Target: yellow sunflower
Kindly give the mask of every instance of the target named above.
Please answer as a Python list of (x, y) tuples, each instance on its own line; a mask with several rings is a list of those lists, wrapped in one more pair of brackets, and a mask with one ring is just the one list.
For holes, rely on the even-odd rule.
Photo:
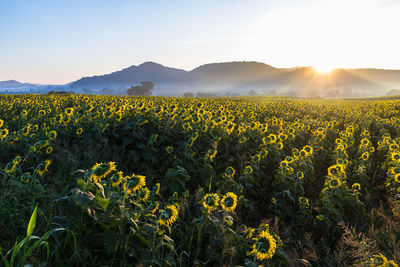
[(169, 205), (164, 209), (159, 212), (161, 213), (158, 221), (160, 225), (164, 225), (169, 226), (171, 225), (177, 220), (178, 216), (178, 210), (176, 206), (174, 205)]
[(230, 212), (234, 211), (237, 205), (237, 198), (236, 194), (235, 194), (231, 192), (227, 192), (223, 197), (220, 202), (220, 205), (222, 209), (228, 212)]
[(245, 167), (244, 172), (246, 174), (252, 174), (253, 172), (253, 168), (252, 167), (248, 165), (248, 166)]
[(225, 177), (229, 178), (233, 178), (233, 177), (235, 174), (235, 170), (234, 168), (230, 166), (231, 167), (228, 167), (225, 171)]
[(131, 178), (126, 182), (124, 183), (123, 188), (124, 186), (124, 191), (128, 194), (132, 194), (132, 193), (137, 191), (143, 187), (145, 186), (145, 176), (139, 175), (135, 175), (133, 174)]
[(258, 260), (263, 260), (272, 258), (275, 253), (276, 249), (276, 240), (272, 237), (274, 236), (270, 235), (268, 231), (262, 231), (258, 236), (257, 241), (256, 243), (252, 245), (252, 249), (251, 254), (255, 255), (256, 256)]
[(146, 187), (142, 188), (142, 189), (138, 191), (138, 197), (140, 201), (146, 202), (149, 198), (150, 194), (150, 190)]
[(342, 182), (338, 179), (334, 178), (332, 179), (328, 182), (328, 184), (329, 188), (334, 189), (340, 187), (341, 183)]
[(110, 161), (111, 162), (105, 163), (98, 163), (93, 166), (91, 170), (92, 170), (91, 181), (96, 182), (101, 182), (101, 179), (105, 177), (109, 174), (114, 170), (116, 169), (116, 167), (115, 163)]
[(46, 149), (46, 153), (49, 154), (51, 154), (53, 152), (53, 148), (54, 147), (50, 146)]
[(219, 205), (219, 203), (220, 197), (215, 193), (210, 193), (208, 194), (207, 194), (203, 197), (202, 204), (208, 211), (212, 211), (216, 209)]
[(153, 214), (158, 210), (159, 206), (159, 202), (157, 201), (153, 202), (152, 202), (149, 208), (151, 214)]
[(358, 192), (359, 190), (360, 192), (361, 186), (359, 183), (354, 183), (352, 186), (352, 188), (353, 190)]
[(79, 137), (83, 132), (83, 129), (82, 128), (78, 128), (76, 131), (76, 133)]
[(123, 179), (123, 172), (121, 171), (117, 172), (116, 172), (111, 176), (110, 180), (112, 185), (112, 187), (116, 187), (121, 184), (121, 183)]
[(0, 132), (0, 139), (4, 139), (9, 134), (9, 130), (5, 128), (6, 129), (2, 129)]

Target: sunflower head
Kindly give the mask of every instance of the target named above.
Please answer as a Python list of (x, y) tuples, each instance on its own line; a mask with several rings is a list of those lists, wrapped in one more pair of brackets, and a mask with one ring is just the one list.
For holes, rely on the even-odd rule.
[(21, 182), (25, 183), (29, 183), (30, 182), (32, 177), (31, 177), (30, 173), (24, 173), (21, 177)]
[(309, 206), (309, 199), (304, 197), (299, 197), (299, 203), (304, 206)]
[(223, 197), (220, 202), (220, 205), (222, 209), (228, 212), (230, 212), (234, 211), (237, 205), (237, 198), (236, 194), (235, 194), (231, 192), (227, 192)]
[(158, 201), (154, 201), (156, 202), (153, 202), (150, 204), (149, 209), (150, 213), (153, 214), (158, 210), (159, 206), (159, 202)]
[(169, 226), (173, 224), (177, 219), (178, 217), (178, 210), (176, 206), (174, 205), (168, 205), (166, 208), (160, 211), (160, 216), (158, 221), (160, 225), (164, 225)]
[(124, 190), (129, 194), (133, 193), (145, 186), (145, 176), (133, 174), (128, 181), (124, 183)]
[(338, 188), (341, 184), (341, 181), (339, 179), (333, 178), (335, 179), (331, 179), (328, 183), (329, 188), (334, 189), (334, 188)]
[(106, 163), (99, 163), (93, 166), (92, 169), (92, 176), (91, 180), (95, 182), (100, 182), (102, 178), (106, 177), (107, 175), (116, 169), (116, 166), (114, 162), (110, 162)]
[(203, 207), (207, 209), (208, 211), (212, 211), (216, 209), (219, 205), (219, 203), (220, 197), (215, 193), (209, 193), (211, 194), (206, 194), (203, 198), (202, 203)]
[(354, 183), (352, 186), (352, 189), (357, 192), (360, 191), (361, 187), (362, 186), (358, 183)]
[(256, 242), (256, 243), (252, 245), (252, 249), (251, 253), (256, 256), (257, 259), (262, 261), (263, 260), (272, 258), (275, 253), (276, 249), (276, 241), (272, 235), (267, 231), (261, 231), (257, 237)]
[(150, 190), (146, 187), (144, 187), (138, 191), (137, 196), (138, 194), (138, 199), (143, 202), (146, 202), (148, 200), (150, 195)]
[(168, 154), (172, 154), (174, 152), (174, 148), (171, 146), (167, 146), (166, 150)]
[(245, 174), (247, 174), (248, 175), (253, 173), (253, 168), (249, 165), (247, 166), (246, 166), (244, 170)]
[(110, 180), (112, 187), (116, 187), (121, 184), (121, 183), (123, 179), (123, 174), (120, 170), (120, 172), (114, 172), (112, 176), (111, 175)]
[(231, 167), (228, 167), (225, 171), (225, 177), (230, 178), (232, 178), (235, 174), (235, 170), (234, 168), (230, 166)]

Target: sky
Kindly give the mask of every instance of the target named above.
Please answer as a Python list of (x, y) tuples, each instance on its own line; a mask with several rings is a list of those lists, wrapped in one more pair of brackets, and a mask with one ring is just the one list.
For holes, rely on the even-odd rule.
[(152, 61), (168, 66), (190, 70), (205, 63), (240, 61), (258, 61), (277, 67), (313, 66), (322, 72), (335, 68), (371, 68), (400, 69), (400, 35), (398, 31), (400, 24), (400, 1), (396, 0), (211, 0), (150, 0), (146, 1), (126, 0), (34, 0), (0, 0), (0, 81), (13, 79), (18, 81), (45, 84), (65, 84), (83, 77), (108, 73), (148, 61)]

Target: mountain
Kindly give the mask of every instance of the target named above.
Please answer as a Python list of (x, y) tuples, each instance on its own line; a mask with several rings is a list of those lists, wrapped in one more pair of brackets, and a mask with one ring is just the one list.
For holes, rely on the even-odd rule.
[(72, 89), (79, 89), (83, 88), (90, 89), (97, 89), (108, 88), (112, 89), (125, 88), (138, 84), (142, 81), (150, 81), (156, 84), (164, 84), (173, 83), (181, 78), (187, 72), (184, 70), (176, 69), (163, 66), (163, 65), (152, 62), (146, 62), (140, 65), (128, 67), (128, 68), (109, 74), (99, 76), (85, 77), (69, 84)]
[(108, 74), (82, 78), (62, 86), (38, 85), (18, 82), (13, 80), (0, 83), (0, 89), (21, 92), (20, 88), (27, 89), (32, 89), (28, 92), (39, 92), (44, 93), (51, 90), (70, 90), (79, 93), (125, 94), (127, 88), (138, 85), (142, 81), (150, 81), (155, 84), (154, 95), (181, 96), (185, 93), (207, 93), (217, 95), (280, 94), (278, 95), (304, 96), (352, 97), (359, 96), (375, 96), (392, 94), (400, 90), (400, 70), (368, 69), (337, 69), (328, 74), (322, 74), (317, 72), (311, 67), (278, 68), (259, 62), (236, 62), (214, 63), (202, 65), (189, 71), (164, 66), (154, 62), (146, 62), (137, 66), (133, 66)]
[(15, 80), (9, 80), (7, 81), (0, 81), (0, 88), (26, 88), (38, 86), (39, 85), (27, 83), (22, 83)]

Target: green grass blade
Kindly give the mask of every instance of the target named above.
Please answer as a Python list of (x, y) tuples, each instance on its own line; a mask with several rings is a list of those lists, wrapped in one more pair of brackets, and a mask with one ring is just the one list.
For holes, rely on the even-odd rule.
[(32, 215), (29, 222), (27, 229), (27, 238), (29, 238), (32, 234), (34, 230), (36, 224), (37, 214), (37, 204)]

